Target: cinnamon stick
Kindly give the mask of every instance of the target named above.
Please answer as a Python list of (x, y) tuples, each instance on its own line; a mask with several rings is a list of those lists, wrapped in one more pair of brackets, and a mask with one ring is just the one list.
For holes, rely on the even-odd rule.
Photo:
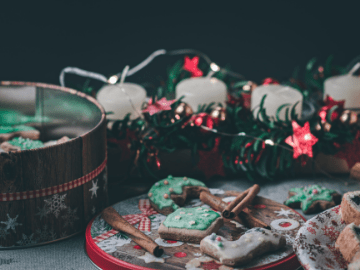
[[(236, 216), (232, 218), (234, 220), (240, 223), (245, 223), (244, 225), (249, 228), (258, 227), (260, 227), (270, 229), (270, 227), (264, 222), (258, 219), (251, 215), (250, 211), (246, 208), (243, 212), (241, 212), (239, 216)], [(222, 199), (209, 193), (210, 192), (202, 191), (200, 194), (200, 200), (214, 209), (221, 212), (228, 206), (226, 202), (222, 201)]]
[[(259, 193), (260, 189), (259, 185), (255, 184), (249, 190), (245, 197), (231, 210), (230, 214), (230, 218), (235, 217), (233, 216), (238, 216), (240, 212), (248, 206), (253, 200), (258, 193)], [(240, 195), (237, 197), (240, 197), (241, 193)]]
[(163, 253), (163, 249), (160, 248), (153, 240), (137, 229), (118, 214), (116, 210), (112, 207), (108, 207), (102, 211), (102, 217), (108, 224), (112, 226), (113, 229), (127, 233), (132, 240), (148, 251), (156, 257), (160, 257)]
[(230, 218), (231, 217), (231, 213), (232, 209), (238, 205), (246, 196), (248, 193), (250, 189), (250, 188), (243, 192), (237, 195), (237, 196), (230, 204), (226, 205), (225, 209), (222, 212), (222, 216), (226, 218)]

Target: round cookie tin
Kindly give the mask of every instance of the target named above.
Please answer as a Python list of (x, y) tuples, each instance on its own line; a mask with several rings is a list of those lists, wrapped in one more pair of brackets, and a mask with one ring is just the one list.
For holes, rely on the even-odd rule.
[(15, 152), (0, 152), (0, 249), (27, 247), (51, 242), (67, 238), (83, 231), (91, 218), (102, 210), (108, 203), (107, 189), (106, 156), (106, 119), (104, 110), (95, 99), (75, 90), (58, 86), (39, 83), (2, 81), (0, 85), (0, 109), (7, 111), (15, 111), (26, 117), (35, 115), (40, 120), (30, 124), (40, 131), (40, 141), (46, 141), (59, 139), (65, 135), (71, 139), (62, 143), (35, 149)]

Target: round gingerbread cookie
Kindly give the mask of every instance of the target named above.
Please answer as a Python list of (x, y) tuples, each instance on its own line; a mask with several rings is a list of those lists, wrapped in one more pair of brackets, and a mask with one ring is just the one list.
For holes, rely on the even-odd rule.
[(334, 190), (328, 189), (319, 185), (309, 185), (309, 186), (298, 188), (294, 188), (290, 189), (289, 194), (289, 198), (283, 203), (292, 208), (301, 208), (304, 214), (309, 214), (317, 212), (322, 211), (340, 204), (341, 200), (341, 194), (340, 194)]
[(161, 180), (154, 184), (149, 191), (148, 196), (150, 200), (151, 204), (155, 210), (162, 214), (167, 215), (173, 212), (180, 207), (184, 205), (187, 198), (198, 198), (201, 191), (208, 190), (204, 183), (195, 179), (184, 177), (174, 177), (170, 175), (165, 179)]

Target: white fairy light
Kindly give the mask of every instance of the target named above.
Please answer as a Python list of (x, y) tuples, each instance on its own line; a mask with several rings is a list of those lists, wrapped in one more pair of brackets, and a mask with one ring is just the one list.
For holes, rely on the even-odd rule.
[(111, 76), (108, 80), (109, 85), (110, 84), (114, 84), (118, 81), (119, 77), (116, 75)]
[(210, 67), (212, 71), (216, 72), (220, 71), (220, 67), (216, 64), (214, 62), (210, 64)]
[(266, 139), (265, 142), (265, 144), (272, 145), (273, 147), (274, 143), (271, 139)]

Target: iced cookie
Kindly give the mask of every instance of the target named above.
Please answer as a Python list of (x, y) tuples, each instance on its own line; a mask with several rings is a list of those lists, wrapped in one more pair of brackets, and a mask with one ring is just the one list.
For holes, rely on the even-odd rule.
[(197, 180), (185, 177), (173, 177), (170, 175), (165, 179), (159, 181), (153, 185), (149, 191), (148, 196), (153, 207), (157, 211), (162, 214), (167, 215), (171, 213), (175, 210), (180, 206), (184, 205), (187, 198), (195, 197), (195, 198), (199, 197), (201, 191), (205, 190), (208, 191), (204, 183)]
[(358, 227), (353, 223), (348, 225), (345, 228), (340, 234), (336, 241), (335, 246), (338, 250), (339, 249), (344, 258), (345, 259), (349, 262), (351, 261), (357, 252), (360, 252), (360, 227)]
[(341, 212), (342, 220), (347, 224), (354, 223), (359, 226), (360, 224), (360, 191), (355, 191), (353, 192), (349, 192), (344, 194), (341, 204)]
[(244, 265), (249, 262), (254, 258), (258, 257), (265, 253), (278, 250), (286, 245), (286, 240), (284, 236), (266, 229), (260, 228), (253, 228), (249, 230), (236, 241), (229, 241), (220, 236), (218, 236), (214, 233), (204, 238), (199, 245), (202, 252), (215, 258), (225, 265), (234, 266)]
[(11, 151), (17, 151), (33, 149), (43, 147), (44, 145), (41, 141), (37, 140), (33, 140), (26, 138), (18, 137), (9, 141), (3, 142), (0, 146), (3, 150), (8, 152)]
[(326, 210), (327, 209), (335, 206), (339, 204), (341, 200), (341, 195), (334, 190), (328, 189), (324, 187), (317, 185), (312, 185), (310, 186), (290, 189), (289, 194), (289, 198), (283, 203), (292, 208), (301, 208), (304, 214), (308, 214)]
[(207, 208), (196, 207), (194, 208), (179, 208), (174, 212), (168, 215), (160, 226), (158, 230), (160, 237), (164, 239), (168, 239), (177, 240), (185, 242), (198, 243), (206, 236), (218, 231), (223, 225), (223, 219), (220, 214), (214, 211)]
[(38, 140), (40, 136), (40, 132), (34, 128), (29, 126), (21, 125), (17, 125), (19, 126), (0, 126), (0, 143), (6, 141), (10, 140), (15, 137), (19, 137), (28, 138), (32, 140)]

